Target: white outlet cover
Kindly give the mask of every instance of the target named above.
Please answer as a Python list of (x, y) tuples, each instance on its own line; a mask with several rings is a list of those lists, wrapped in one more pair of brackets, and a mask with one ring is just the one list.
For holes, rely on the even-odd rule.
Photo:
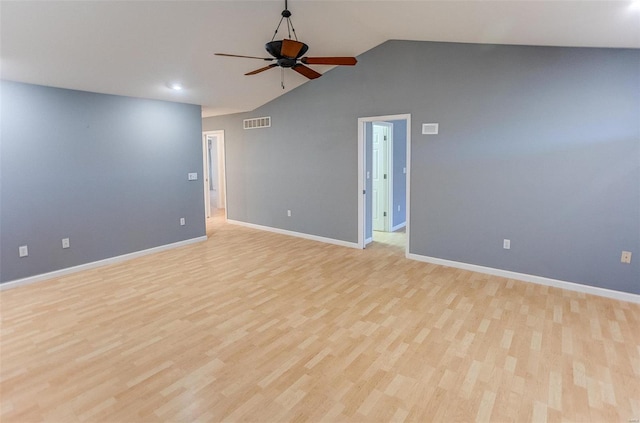
[(63, 239), (62, 240), (62, 247), (63, 249), (70, 248), (70, 243), (69, 238), (65, 238)]
[(24, 245), (25, 246), (19, 246), (19, 257), (27, 257), (28, 255), (28, 246)]
[(504, 239), (503, 242), (503, 248), (506, 249), (510, 249), (510, 240), (508, 239)]
[(183, 226), (186, 224), (185, 219), (186, 218), (180, 218), (180, 225)]
[(197, 180), (197, 173), (188, 173), (188, 179), (189, 181), (193, 181)]

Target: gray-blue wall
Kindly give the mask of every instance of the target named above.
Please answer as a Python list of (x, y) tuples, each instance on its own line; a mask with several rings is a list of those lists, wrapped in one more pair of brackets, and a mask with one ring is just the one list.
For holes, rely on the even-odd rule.
[[(199, 106), (107, 95), (2, 81), (0, 111), (1, 208), (0, 213), (0, 281), (5, 282), (198, 237), (205, 235), (202, 171), (201, 119)], [(29, 257), (19, 259), (18, 250), (19, 245), (28, 245)], [(71, 249), (62, 249), (60, 239), (70, 237)], [(198, 172), (198, 181), (188, 182), (188, 172)], [(179, 217), (186, 218), (186, 226), (179, 226)]]
[[(412, 253), (640, 294), (640, 62), (640, 50), (514, 46), (398, 41), (389, 41), (360, 56), (358, 66), (337, 68), (250, 113), (204, 119), (205, 130), (226, 129), (229, 218), (353, 242), (357, 242), (357, 117), (411, 113), (411, 249)], [(241, 118), (272, 115), (271, 129), (242, 131)], [(427, 121), (440, 123), (440, 135), (422, 136), (419, 126)], [(621, 250), (633, 251), (632, 265), (620, 264)], [(511, 250), (502, 249), (503, 238), (511, 239)], [(286, 218), (286, 208), (294, 209), (294, 217)], [(278, 75), (264, 83), (279, 84)]]

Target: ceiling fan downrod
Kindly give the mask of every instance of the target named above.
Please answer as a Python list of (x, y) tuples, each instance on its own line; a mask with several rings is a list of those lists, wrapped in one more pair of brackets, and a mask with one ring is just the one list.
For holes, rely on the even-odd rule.
[(291, 35), (292, 31), (296, 41), (298, 40), (296, 32), (291, 19), (292, 14), (288, 9), (288, 4), (287, 0), (285, 0), (285, 9), (281, 13), (281, 18), (275, 30), (271, 41), (274, 41), (283, 20), (286, 19), (287, 22), (288, 38), (292, 39)]

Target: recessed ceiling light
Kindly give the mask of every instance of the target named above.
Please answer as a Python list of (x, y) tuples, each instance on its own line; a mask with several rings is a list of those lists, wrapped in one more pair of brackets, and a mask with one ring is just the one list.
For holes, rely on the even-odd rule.
[(183, 90), (183, 86), (179, 83), (171, 83), (167, 85), (169, 88), (175, 91), (179, 91)]

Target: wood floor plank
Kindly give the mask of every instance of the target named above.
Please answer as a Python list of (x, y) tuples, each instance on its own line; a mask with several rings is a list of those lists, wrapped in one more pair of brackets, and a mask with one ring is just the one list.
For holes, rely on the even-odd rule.
[(375, 233), (374, 242), (362, 251), (230, 225), (218, 216), (209, 222), (208, 241), (1, 292), (0, 361), (0, 419), (3, 423), (18, 422), (254, 421), (289, 422), (559, 421), (625, 422), (640, 418), (640, 305), (405, 259), (403, 234)]

